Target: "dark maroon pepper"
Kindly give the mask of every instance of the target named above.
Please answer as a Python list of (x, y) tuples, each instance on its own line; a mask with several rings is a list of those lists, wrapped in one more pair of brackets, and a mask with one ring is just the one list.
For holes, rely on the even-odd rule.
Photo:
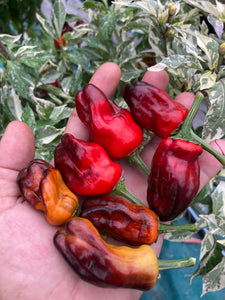
[(184, 120), (188, 114), (188, 110), (182, 105), (172, 100), (166, 92), (145, 82), (136, 82), (133, 84), (126, 84), (123, 88), (123, 96), (130, 109), (133, 116), (137, 123), (142, 127), (147, 129), (151, 131), (162, 138), (166, 138), (170, 136), (172, 132), (174, 132)]
[(147, 201), (148, 199), (149, 208), (153, 210), (159, 217), (161, 221), (165, 221), (172, 220), (187, 209), (187, 208), (191, 203), (199, 189), (200, 173), (200, 169), (198, 157), (203, 151), (202, 147), (192, 142), (185, 141), (181, 139), (173, 140), (172, 138), (168, 138), (161, 141), (153, 157), (151, 171), (148, 180)]

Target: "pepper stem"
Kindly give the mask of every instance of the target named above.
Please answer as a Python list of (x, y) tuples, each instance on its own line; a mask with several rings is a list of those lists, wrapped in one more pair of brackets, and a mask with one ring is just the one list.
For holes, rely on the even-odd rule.
[(129, 163), (131, 163), (136, 165), (143, 171), (146, 176), (149, 176), (150, 172), (149, 168), (147, 166), (141, 158), (139, 154), (140, 153), (135, 152), (128, 157)]
[(195, 115), (200, 104), (204, 97), (202, 93), (198, 92), (195, 97), (194, 101), (184, 122), (179, 132), (173, 136), (171, 137), (175, 139), (181, 138), (185, 140), (190, 140), (197, 144), (201, 145), (203, 149), (204, 149), (210, 153), (223, 165), (225, 165), (225, 156), (220, 153), (211, 146), (196, 134), (192, 129), (192, 122)]
[(174, 260), (164, 260), (158, 259), (159, 269), (159, 271), (171, 269), (177, 269), (181, 268), (190, 267), (194, 266), (196, 262), (196, 259), (192, 257), (187, 257), (189, 258)]
[(141, 205), (144, 206), (144, 204), (135, 196), (127, 189), (124, 183), (124, 178), (122, 178), (110, 194), (113, 195), (119, 195), (124, 197), (130, 201), (131, 202), (135, 204)]
[(190, 132), (191, 138), (194, 142), (200, 144), (202, 147), (204, 149), (214, 156), (222, 165), (225, 165), (225, 156), (220, 153), (211, 146), (197, 135), (191, 130)]
[(176, 232), (185, 232), (183, 231), (197, 232), (197, 228), (195, 224), (176, 225), (169, 225), (160, 223), (159, 225), (159, 229), (158, 231), (159, 233)]
[(190, 136), (190, 132), (192, 127), (192, 122), (195, 116), (200, 104), (202, 101), (204, 97), (202, 93), (201, 92), (197, 92), (195, 96), (194, 101), (185, 119), (179, 132), (175, 136), (175, 138), (181, 138), (186, 139)]

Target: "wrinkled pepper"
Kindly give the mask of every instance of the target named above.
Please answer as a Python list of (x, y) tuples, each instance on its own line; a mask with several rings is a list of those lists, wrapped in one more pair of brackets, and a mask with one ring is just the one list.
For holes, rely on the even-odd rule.
[(63, 28), (61, 34), (60, 39), (58, 42), (55, 38), (54, 40), (54, 44), (56, 48), (60, 48), (60, 45), (65, 46), (65, 41), (64, 34), (67, 32), (72, 32), (73, 30), (73, 29), (66, 21), (63, 26)]
[(197, 193), (199, 188), (200, 174), (199, 157), (203, 150), (201, 146), (189, 141), (178, 139), (167, 138), (161, 141), (153, 157), (151, 169), (151, 172), (148, 178), (147, 201), (148, 199), (149, 208), (153, 210), (159, 216), (160, 220), (165, 221), (172, 220), (184, 211), (191, 203)]
[(133, 116), (136, 122), (142, 127), (151, 131), (155, 134), (163, 138), (169, 137), (174, 131), (178, 129), (180, 125), (185, 119), (188, 113), (188, 109), (187, 109), (182, 105), (172, 100), (166, 92), (145, 82), (136, 82), (132, 84), (125, 84), (123, 88), (123, 96), (130, 109)]
[(119, 107), (111, 100), (107, 98), (101, 90), (92, 84), (87, 84), (76, 96), (76, 108), (79, 118), (86, 126), (88, 128), (91, 140), (101, 145), (112, 159), (119, 159), (127, 156), (141, 145), (143, 138), (143, 134), (141, 128), (134, 120), (130, 112), (126, 109)]
[(157, 239), (158, 235), (159, 223), (158, 216), (151, 210), (144, 206), (131, 203), (122, 198), (109, 196), (110, 195), (103, 195), (103, 196), (87, 199), (83, 204), (80, 216), (89, 219), (99, 231), (116, 239), (135, 246), (145, 244), (152, 244)]
[(81, 211), (80, 216), (86, 218), (91, 221), (98, 231), (117, 240), (121, 241), (133, 246), (139, 246), (143, 244), (151, 244), (156, 241), (159, 234), (169, 232), (196, 232), (197, 228), (195, 224), (175, 225), (170, 224), (168, 225), (159, 223), (159, 218), (153, 211), (142, 205), (133, 204), (122, 198), (117, 197), (113, 197), (109, 195), (101, 195), (103, 196), (89, 198), (84, 202)]
[(54, 236), (54, 243), (56, 247), (78, 275), (84, 280), (101, 287), (117, 287), (130, 288), (142, 290), (148, 290), (152, 288), (157, 280), (159, 268), (158, 265), (158, 261), (155, 253), (151, 247), (147, 245), (143, 245), (137, 248), (133, 248), (125, 246), (117, 246), (106, 243), (101, 237), (99, 233), (92, 223), (86, 219), (78, 217), (74, 217), (67, 222), (64, 229), (59, 229)]
[(122, 177), (122, 169), (120, 165), (112, 161), (111, 160), (102, 146), (96, 143), (88, 142), (76, 138), (71, 134), (67, 133), (62, 136), (61, 143), (55, 148), (54, 157), (56, 168), (60, 171), (65, 182), (74, 193), (86, 196), (104, 194), (110, 193)]
[(25, 200), (29, 203), (36, 209), (44, 212), (46, 218), (48, 222), (52, 225), (61, 225), (65, 223), (76, 211), (78, 207), (78, 201), (77, 197), (73, 194), (65, 184), (61, 175), (59, 171), (48, 163), (43, 160), (39, 159), (35, 159), (30, 162), (27, 168), (22, 169), (19, 173), (17, 178), (17, 182), (22, 195)]

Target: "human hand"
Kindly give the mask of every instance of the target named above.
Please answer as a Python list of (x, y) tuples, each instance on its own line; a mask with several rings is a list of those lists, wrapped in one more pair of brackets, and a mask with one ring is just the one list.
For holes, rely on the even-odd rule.
[[(97, 299), (101, 297), (109, 299), (139, 299), (142, 292), (128, 289), (105, 289), (97, 287), (81, 280), (70, 267), (58, 252), (52, 242), (56, 229), (47, 223), (41, 212), (35, 210), (26, 202), (22, 200), (16, 181), (18, 172), (28, 164), (34, 157), (34, 137), (29, 127), (21, 122), (15, 121), (9, 124), (0, 143), (0, 261), (1, 268), (0, 277), (0, 294), (2, 300), (20, 299), (25, 300), (36, 299), (59, 300), (78, 299)], [(99, 87), (109, 98), (113, 94), (120, 80), (120, 69), (114, 63), (106, 63), (99, 68), (90, 81)], [(142, 201), (146, 203), (147, 178), (136, 166), (128, 167), (125, 161), (121, 161), (124, 171), (126, 187)], [(221, 167), (220, 163), (209, 153), (205, 152), (200, 156), (201, 172), (201, 188), (218, 172)], [(77, 116), (75, 109), (68, 122), (66, 130), (81, 139), (88, 140), (88, 132)], [(168, 83), (168, 76), (164, 71), (155, 73), (147, 72), (143, 79), (165, 90)], [(146, 163), (150, 167), (152, 157), (160, 140), (155, 136), (142, 153), (142, 157)], [(182, 93), (175, 99), (190, 108), (194, 96), (189, 93)], [(225, 141), (218, 141), (212, 144), (218, 151), (225, 151)], [(162, 237), (152, 246), (158, 255), (162, 244)]]

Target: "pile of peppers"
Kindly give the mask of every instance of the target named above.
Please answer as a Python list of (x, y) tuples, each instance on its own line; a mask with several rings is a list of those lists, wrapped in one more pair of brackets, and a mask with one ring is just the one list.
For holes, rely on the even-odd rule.
[[(143, 290), (149, 290), (154, 286), (160, 269), (173, 268), (192, 266), (195, 262), (193, 258), (183, 259), (178, 263), (159, 261), (150, 245), (155, 242), (159, 233), (177, 230), (196, 231), (197, 227), (193, 224), (181, 226), (165, 225), (160, 221), (171, 221), (180, 215), (190, 205), (198, 191), (200, 171), (199, 158), (204, 148), (209, 150), (209, 146), (200, 140), (191, 129), (191, 123), (203, 96), (198, 92), (190, 111), (181, 105), (174, 102), (167, 93), (145, 82), (136, 82), (132, 84), (126, 84), (123, 89), (123, 96), (130, 110), (118, 106), (111, 100), (107, 98), (101, 90), (92, 84), (87, 84), (76, 96), (76, 109), (80, 119), (89, 131), (90, 141), (83, 141), (68, 133), (63, 135), (60, 143), (56, 148), (54, 154), (54, 166), (40, 159), (35, 159), (31, 161), (28, 167), (20, 171), (17, 182), (22, 195), (34, 208), (42, 212), (49, 223), (55, 226), (65, 225), (56, 231), (54, 238), (54, 244), (65, 259), (82, 279), (101, 287), (122, 287)], [(153, 158), (151, 168), (145, 174), (148, 185), (147, 192), (148, 207), (127, 190), (123, 180), (123, 170), (117, 160), (132, 156), (143, 145), (143, 133), (144, 129), (162, 138)], [(108, 236), (125, 244), (125, 246), (117, 246), (106, 243), (101, 234)]]

